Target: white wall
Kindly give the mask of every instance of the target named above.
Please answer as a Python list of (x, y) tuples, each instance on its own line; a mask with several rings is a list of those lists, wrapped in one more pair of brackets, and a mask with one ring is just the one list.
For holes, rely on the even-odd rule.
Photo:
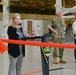
[(36, 20), (28, 19), (30, 20), (27, 19), (23, 20), (22, 21), (23, 27), (22, 25), (24, 32), (24, 34), (26, 30), (26, 34), (28, 37), (27, 30), (27, 21), (32, 21), (32, 25), (33, 27), (32, 28), (35, 32), (36, 35), (37, 31), (37, 25), (39, 25), (40, 29), (40, 35), (43, 35), (43, 33), (48, 33), (48, 29), (47, 26), (49, 22), (49, 20)]
[[(34, 31), (38, 32), (37, 31), (37, 25), (39, 25), (40, 29), (40, 34), (42, 35), (44, 33), (48, 33), (48, 30), (47, 25), (49, 22), (49, 20), (36, 20), (30, 19), (26, 19), (21, 21), (24, 32), (24, 34), (26, 29), (26, 35), (28, 35), (27, 32), (27, 21), (32, 21), (32, 24)], [(2, 36), (3, 24), (2, 20), (0, 20), (0, 39)], [(6, 33), (7, 35), (7, 32)], [(35, 34), (36, 34), (36, 33), (35, 32)]]
[(36, 32), (35, 34), (37, 35), (37, 25), (39, 25), (40, 31), (40, 35), (44, 34), (42, 33), (43, 29), (42, 24), (43, 26), (43, 21), (41, 20), (33, 20), (33, 24), (32, 22), (33, 28)]
[(46, 33), (48, 33), (48, 27), (47, 26), (50, 20), (43, 20), (43, 31), (44, 35)]

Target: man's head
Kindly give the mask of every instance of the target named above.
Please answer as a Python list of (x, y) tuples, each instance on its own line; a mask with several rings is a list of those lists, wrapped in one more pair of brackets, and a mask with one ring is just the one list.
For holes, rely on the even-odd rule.
[(60, 10), (56, 12), (56, 14), (58, 17), (62, 17), (62, 11)]
[(74, 18), (75, 18), (76, 21), (76, 14)]

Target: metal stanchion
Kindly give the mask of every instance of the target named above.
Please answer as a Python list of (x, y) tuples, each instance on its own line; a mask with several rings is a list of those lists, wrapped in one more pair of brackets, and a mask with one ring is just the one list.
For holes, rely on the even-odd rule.
[[(42, 66), (42, 71), (43, 75), (49, 75), (49, 57), (51, 52), (50, 48), (46, 47), (48, 48), (44, 47), (40, 47), (41, 52), (41, 56)], [(46, 42), (47, 35), (44, 35), (42, 36), (29, 37), (26, 37), (25, 40), (34, 39), (41, 39), (42, 42)], [(50, 38), (51, 38), (51, 37), (50, 36)]]
[[(45, 56), (43, 49), (45, 49), (43, 47), (39, 49), (41, 49), (41, 54), (42, 66), (42, 71), (43, 75), (49, 75), (49, 57)], [(42, 42), (45, 42), (46, 40), (45, 36), (42, 36)]]

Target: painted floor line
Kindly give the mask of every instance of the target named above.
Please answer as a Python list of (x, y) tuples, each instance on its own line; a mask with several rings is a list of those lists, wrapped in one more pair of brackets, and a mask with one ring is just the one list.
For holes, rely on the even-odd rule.
[(40, 70), (40, 71), (31, 72), (24, 74), (21, 75), (29, 75), (41, 73), (43, 71)]

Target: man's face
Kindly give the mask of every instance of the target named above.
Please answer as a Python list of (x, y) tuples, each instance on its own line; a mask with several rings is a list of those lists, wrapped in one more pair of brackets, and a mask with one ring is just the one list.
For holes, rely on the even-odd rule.
[(58, 11), (57, 15), (58, 17), (62, 17), (62, 11)]
[(75, 16), (75, 21), (76, 19), (76, 14)]

